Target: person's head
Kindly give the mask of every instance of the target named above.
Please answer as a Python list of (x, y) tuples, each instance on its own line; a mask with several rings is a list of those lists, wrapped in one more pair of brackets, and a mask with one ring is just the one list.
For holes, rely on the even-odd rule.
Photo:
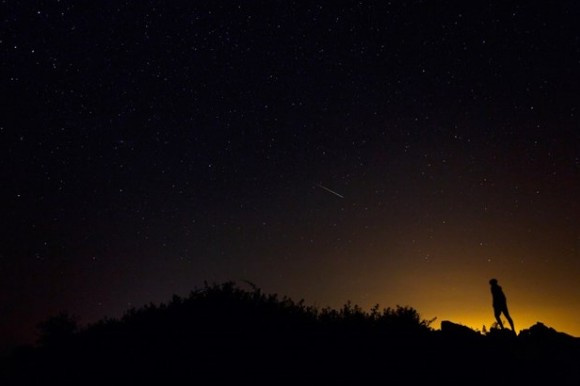
[(498, 282), (497, 279), (493, 278), (489, 281), (490, 285), (494, 286), (497, 285)]

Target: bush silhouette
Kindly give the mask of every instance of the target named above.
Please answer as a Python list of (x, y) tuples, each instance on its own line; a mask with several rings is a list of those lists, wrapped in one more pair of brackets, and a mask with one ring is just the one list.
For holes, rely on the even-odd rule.
[[(152, 304), (130, 309), (120, 319), (103, 319), (82, 329), (78, 328), (74, 318), (67, 314), (60, 314), (40, 324), (41, 333), (38, 348), (21, 351), (11, 359), (10, 370), (1, 384), (63, 384), (158, 383), (165, 384), (202, 381), (222, 382), (283, 383), (322, 383), (348, 382), (356, 384), (384, 381), (386, 373), (390, 382), (437, 381), (469, 380), (471, 384), (486, 384), (496, 379), (503, 371), (505, 379), (520, 382), (526, 380), (525, 368), (539, 369), (538, 363), (544, 364), (545, 373), (529, 375), (530, 379), (536, 380), (548, 375), (555, 364), (553, 357), (544, 356), (551, 344), (543, 339), (541, 346), (533, 338), (536, 330), (543, 333), (542, 337), (553, 337), (538, 328), (528, 333), (521, 343), (514, 335), (505, 339), (477, 334), (444, 334), (431, 328), (432, 320), (423, 320), (417, 310), (408, 306), (380, 309), (379, 304), (367, 311), (349, 302), (339, 309), (312, 307), (275, 294), (266, 294), (252, 284), (250, 290), (244, 290), (232, 282), (207, 285), (184, 297), (174, 296), (169, 302), (157, 305)], [(579, 375), (577, 366), (573, 366), (580, 358), (579, 342), (569, 339), (558, 357), (565, 369), (560, 368), (558, 378), (563, 384)], [(498, 359), (507, 366), (488, 367), (482, 374), (480, 364)]]
[(75, 317), (63, 312), (44, 321), (38, 324), (39, 336), (38, 343), (44, 346), (47, 346), (63, 344), (71, 341), (75, 333), (78, 329), (78, 323)]

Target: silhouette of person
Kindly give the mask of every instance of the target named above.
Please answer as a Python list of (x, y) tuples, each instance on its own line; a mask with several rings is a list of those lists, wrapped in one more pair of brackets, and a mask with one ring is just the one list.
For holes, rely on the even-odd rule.
[(506, 298), (501, 286), (498, 285), (498, 281), (495, 279), (491, 279), (489, 282), (491, 286), (491, 290), (493, 302), (494, 315), (501, 329), (505, 328), (504, 327), (500, 317), (501, 313), (506, 317), (510, 325), (513, 332), (515, 333), (515, 330), (513, 321), (509, 314)]

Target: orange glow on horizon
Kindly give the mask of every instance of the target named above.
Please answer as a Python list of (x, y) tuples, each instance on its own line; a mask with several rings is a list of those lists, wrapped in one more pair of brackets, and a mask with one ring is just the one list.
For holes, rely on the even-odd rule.
[[(274, 292), (285, 293), (294, 298), (304, 298), (309, 304), (339, 308), (349, 300), (367, 310), (378, 303), (381, 308), (392, 307), (397, 305), (414, 307), (424, 320), (436, 319), (431, 327), (439, 330), (441, 321), (448, 320), (482, 332), (483, 325), (488, 331), (495, 321), (488, 279), (497, 278), (507, 297), (508, 307), (518, 333), (540, 322), (559, 331), (580, 338), (580, 295), (573, 269), (567, 270), (548, 264), (521, 262), (517, 255), (513, 258), (493, 257), (490, 262), (484, 254), (461, 260), (461, 251), (442, 248), (440, 252), (431, 254), (432, 262), (410, 257), (405, 259), (391, 259), (375, 254), (376, 258), (364, 259), (371, 262), (360, 266), (356, 260), (327, 265), (312, 271), (296, 273), (296, 281), (290, 294), (281, 287)], [(333, 261), (330, 255), (325, 261)], [(503, 327), (510, 328), (506, 321)]]

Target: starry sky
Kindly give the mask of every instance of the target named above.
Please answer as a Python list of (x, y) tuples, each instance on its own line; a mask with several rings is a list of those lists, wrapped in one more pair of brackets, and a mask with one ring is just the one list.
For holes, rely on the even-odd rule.
[(35, 323), (64, 310), (78, 316), (82, 324), (120, 315), (130, 307), (169, 300), (173, 293), (185, 296), (205, 281), (250, 280), (265, 291), (288, 295), (312, 305), (338, 307), (349, 300), (364, 307), (411, 305), (426, 319), (449, 320), (480, 329), (494, 322), (488, 280), (495, 276), (505, 291), (517, 330), (539, 322), (580, 337), (580, 98), (580, 5), (575, 1), (204, 1), (104, 0), (99, 2), (2, 0), (0, 155), (0, 338), (6, 346), (34, 340)]

